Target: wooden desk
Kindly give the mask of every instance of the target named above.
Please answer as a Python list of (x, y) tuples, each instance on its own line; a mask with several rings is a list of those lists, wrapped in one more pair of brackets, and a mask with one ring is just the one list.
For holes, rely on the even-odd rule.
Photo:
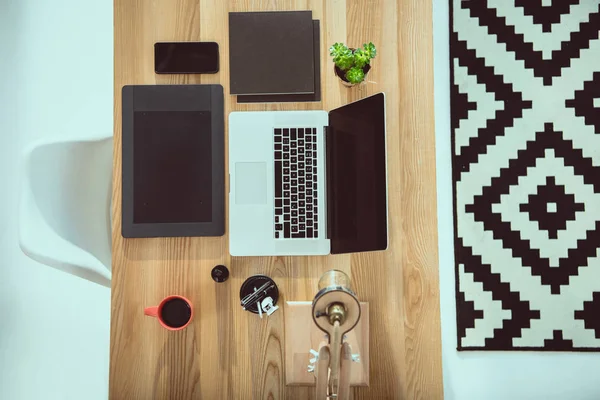
[[(439, 306), (433, 96), (432, 1), (420, 0), (114, 0), (115, 55), (115, 135), (113, 205), (113, 263), (110, 368), (110, 398), (127, 400), (172, 399), (313, 399), (313, 388), (284, 386), (284, 309), (263, 320), (242, 310), (239, 304), (239, 287), (250, 274), (263, 273), (273, 277), (281, 290), (280, 306), (287, 300), (312, 300), (321, 273), (334, 267), (349, 272), (359, 299), (370, 303), (371, 360), (370, 387), (353, 389), (354, 399), (439, 399), (443, 397)], [(330, 109), (377, 92), (386, 92), (387, 109), (390, 249), (385, 252), (323, 257), (233, 258), (228, 255), (228, 238), (186, 238), (126, 239), (121, 238), (121, 87), (126, 84), (178, 84), (183, 83), (221, 83), (225, 89), (225, 112), (244, 110)], [(312, 9), (314, 18), (321, 20), (322, 103), (255, 105), (239, 105), (229, 93), (228, 11), (290, 10)], [(217, 41), (220, 46), (221, 72), (215, 75), (159, 76), (153, 72), (153, 44), (157, 41), (192, 41)], [(348, 90), (334, 75), (327, 48), (338, 40), (356, 46), (372, 40), (379, 50), (366, 84)], [(193, 325), (180, 332), (166, 332), (154, 319), (143, 316), (143, 306), (155, 305), (168, 294), (182, 294), (193, 301), (196, 312)], [(228, 266), (232, 275), (226, 283), (214, 284), (209, 273), (216, 263)]]

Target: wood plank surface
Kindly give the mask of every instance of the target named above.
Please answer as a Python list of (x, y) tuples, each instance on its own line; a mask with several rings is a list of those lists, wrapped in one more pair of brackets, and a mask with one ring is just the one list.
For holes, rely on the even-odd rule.
[[(239, 287), (248, 276), (262, 272), (274, 278), (281, 292), (280, 302), (313, 300), (321, 273), (336, 267), (348, 273), (360, 300), (370, 303), (370, 387), (352, 388), (352, 399), (385, 399), (430, 400), (443, 398), (438, 280), (433, 92), (432, 3), (426, 0), (114, 0), (115, 77), (113, 208), (113, 260), (110, 366), (110, 399), (175, 399), (314, 399), (314, 388), (285, 386), (284, 307), (263, 320), (239, 307)], [(384, 252), (318, 257), (229, 257), (227, 236), (216, 238), (175, 238), (123, 239), (121, 235), (121, 87), (127, 84), (181, 84), (186, 83), (221, 83), (225, 88), (225, 114), (235, 110), (268, 110), (323, 109), (328, 110), (381, 91), (386, 92), (389, 202), (389, 249)], [(321, 59), (323, 99), (320, 103), (238, 104), (229, 93), (228, 20), (229, 11), (308, 10), (321, 22)], [(153, 46), (156, 41), (217, 41), (220, 47), (220, 72), (213, 75), (156, 75), (153, 70)], [(335, 76), (327, 48), (338, 40), (355, 47), (371, 40), (379, 51), (365, 84), (348, 90)], [(194, 323), (181, 332), (167, 332), (154, 319), (143, 316), (143, 307), (156, 304), (169, 293), (189, 297), (195, 308)], [(232, 274), (227, 283), (215, 284), (209, 273), (216, 264), (225, 264)]]

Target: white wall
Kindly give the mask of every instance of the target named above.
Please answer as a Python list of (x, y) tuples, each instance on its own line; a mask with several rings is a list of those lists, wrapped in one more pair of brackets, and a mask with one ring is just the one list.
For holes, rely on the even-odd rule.
[(0, 338), (0, 399), (21, 400), (56, 400), (106, 399), (108, 391), (108, 369), (110, 290), (33, 262), (21, 253), (17, 241), (17, 214), (20, 153), (26, 144), (43, 137), (83, 136), (112, 131), (112, 0), (0, 0), (0, 189)]
[(456, 328), (453, 235), (450, 128), (449, 33), (449, 0), (434, 0), (434, 41), (435, 97), (439, 240), (443, 367), (445, 400), (504, 400), (508, 399), (525, 400), (569, 400), (600, 399), (600, 354), (520, 352), (456, 352)]

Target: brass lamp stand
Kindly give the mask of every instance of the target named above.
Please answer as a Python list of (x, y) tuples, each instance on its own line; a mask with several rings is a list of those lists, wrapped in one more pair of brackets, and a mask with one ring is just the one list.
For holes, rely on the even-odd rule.
[(360, 319), (361, 313), (360, 304), (355, 294), (350, 287), (350, 279), (343, 271), (333, 270), (324, 273), (319, 282), (319, 290), (312, 303), (312, 316), (316, 326), (328, 335), (328, 343), (322, 343), (318, 351), (318, 357), (315, 370), (316, 382), (316, 400), (336, 399), (343, 400), (349, 399), (350, 385), (350, 377), (352, 358), (352, 350), (346, 341), (344, 335), (355, 327)]

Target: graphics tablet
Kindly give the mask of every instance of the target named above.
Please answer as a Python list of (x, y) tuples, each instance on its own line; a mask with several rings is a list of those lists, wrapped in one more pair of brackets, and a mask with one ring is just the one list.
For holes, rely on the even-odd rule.
[(122, 200), (122, 235), (127, 238), (142, 237), (210, 236), (220, 236), (224, 234), (224, 106), (223, 89), (221, 85), (159, 85), (155, 86), (124, 86), (122, 92)]

